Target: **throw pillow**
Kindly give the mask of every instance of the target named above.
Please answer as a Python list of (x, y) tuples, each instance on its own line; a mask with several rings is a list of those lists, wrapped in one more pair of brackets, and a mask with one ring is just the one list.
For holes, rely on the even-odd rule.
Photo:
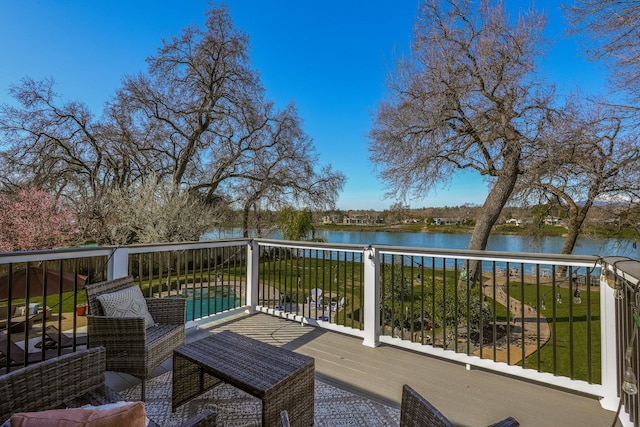
[[(116, 402), (107, 404), (99, 405), (92, 405), (88, 404), (81, 406), (81, 409), (102, 410), (110, 410), (123, 406), (129, 405), (132, 402), (122, 401), (118, 401)], [(145, 416), (145, 426), (149, 426), (149, 418)]]
[(119, 317), (123, 318), (130, 317), (144, 317), (146, 326), (147, 327), (155, 326), (155, 322), (148, 310), (145, 298), (138, 286), (132, 286), (112, 293), (102, 294), (97, 297), (102, 306), (106, 316), (111, 317)]
[(145, 407), (143, 402), (132, 402), (126, 405), (118, 406), (106, 410), (86, 409), (80, 408), (52, 410), (46, 411), (18, 413), (11, 416), (11, 427), (29, 427), (33, 426), (46, 427), (83, 427), (87, 426), (96, 427), (130, 426), (135, 427), (144, 427), (146, 423)]

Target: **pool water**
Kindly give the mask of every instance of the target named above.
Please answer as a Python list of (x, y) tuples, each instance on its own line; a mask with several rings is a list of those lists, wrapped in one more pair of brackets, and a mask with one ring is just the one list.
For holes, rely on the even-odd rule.
[(188, 321), (215, 314), (236, 307), (239, 302), (235, 295), (235, 288), (228, 286), (222, 286), (215, 288), (210, 288), (206, 287), (200, 288), (186, 288), (182, 290), (182, 297), (186, 298), (186, 317)]
[(186, 317), (188, 321), (217, 313), (236, 307), (237, 298), (229, 296), (231, 297), (223, 297), (204, 299), (187, 299), (186, 306)]

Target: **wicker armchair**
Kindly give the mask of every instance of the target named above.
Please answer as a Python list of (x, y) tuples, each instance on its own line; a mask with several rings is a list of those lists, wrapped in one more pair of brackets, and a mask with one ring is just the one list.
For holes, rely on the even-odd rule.
[[(124, 400), (117, 393), (105, 385), (105, 362), (106, 352), (104, 348), (93, 348), (78, 351), (21, 368), (0, 376), (0, 424), (18, 412), (32, 412), (52, 409), (75, 408), (88, 404), (93, 405), (101, 405)], [(183, 426), (215, 426), (216, 414), (212, 411), (206, 411), (188, 420)], [(151, 419), (148, 426), (157, 426)]]
[(173, 349), (185, 343), (185, 330), (186, 300), (182, 298), (146, 298), (148, 310), (157, 325), (145, 328), (145, 319), (141, 317), (107, 317), (97, 296), (136, 286), (131, 275), (129, 277), (85, 285), (89, 312), (88, 317), (88, 348), (101, 346), (106, 348), (106, 370), (127, 373), (141, 379), (142, 383), (142, 400), (145, 399), (145, 382), (152, 372), (164, 361), (172, 356)]
[[(423, 397), (409, 386), (405, 384), (403, 387), (401, 407), (400, 423), (400, 427), (452, 427), (455, 425), (450, 421)], [(488, 427), (515, 427), (519, 426), (519, 422), (511, 417), (508, 418)]]

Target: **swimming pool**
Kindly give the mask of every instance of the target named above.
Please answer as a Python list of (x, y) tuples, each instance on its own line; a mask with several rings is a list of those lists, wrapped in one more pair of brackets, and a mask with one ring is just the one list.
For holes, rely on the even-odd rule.
[(239, 303), (239, 298), (235, 297), (235, 293), (233, 287), (224, 286), (216, 288), (202, 288), (190, 289), (192, 288), (183, 289), (182, 296), (186, 298), (186, 317), (188, 321), (215, 314), (236, 307)]
[(217, 297), (219, 298), (199, 299), (187, 299), (186, 306), (186, 317), (188, 321), (214, 314), (236, 307), (236, 305), (238, 298), (232, 297)]

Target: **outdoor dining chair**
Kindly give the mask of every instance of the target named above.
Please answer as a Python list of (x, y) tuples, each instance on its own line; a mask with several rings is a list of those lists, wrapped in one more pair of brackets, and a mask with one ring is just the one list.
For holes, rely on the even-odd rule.
[[(452, 427), (455, 425), (449, 420), (429, 402), (423, 397), (409, 386), (405, 384), (403, 386), (400, 419), (400, 427)], [(519, 426), (519, 422), (511, 416), (499, 422), (491, 425), (488, 427), (515, 427)]]

